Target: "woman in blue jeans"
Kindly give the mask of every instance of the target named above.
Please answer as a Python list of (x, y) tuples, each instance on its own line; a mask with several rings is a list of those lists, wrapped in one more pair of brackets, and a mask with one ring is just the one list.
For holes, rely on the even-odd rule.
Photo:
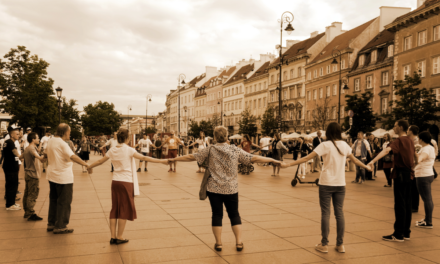
[(328, 244), (329, 226), (331, 207), (331, 201), (333, 204), (337, 225), (337, 241), (335, 250), (341, 253), (345, 253), (345, 248), (343, 244), (343, 240), (345, 227), (345, 221), (343, 211), (343, 204), (345, 196), (345, 166), (347, 157), (358, 166), (371, 171), (371, 168), (360, 161), (352, 155), (352, 149), (346, 142), (342, 140), (342, 131), (339, 123), (333, 122), (328, 125), (326, 132), (327, 141), (323, 142), (314, 149), (312, 153), (298, 160), (287, 164), (290, 166), (298, 165), (304, 163), (318, 155), (323, 159), (324, 163), (319, 181), (319, 197), (322, 216), (321, 223), (322, 238), (321, 243), (317, 244), (315, 248), (318, 251), (328, 253)]

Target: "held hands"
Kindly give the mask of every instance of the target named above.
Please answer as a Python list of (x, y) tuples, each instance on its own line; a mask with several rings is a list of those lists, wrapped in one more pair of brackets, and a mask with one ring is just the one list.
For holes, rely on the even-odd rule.
[(371, 172), (372, 171), (374, 170), (371, 168), (374, 168), (374, 164), (370, 163), (366, 165), (367, 168), (366, 169)]

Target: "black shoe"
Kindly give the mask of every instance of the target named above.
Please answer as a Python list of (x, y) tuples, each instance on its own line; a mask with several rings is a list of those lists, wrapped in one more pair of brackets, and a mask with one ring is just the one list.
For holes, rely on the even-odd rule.
[(114, 239), (117, 241), (115, 241), (117, 245), (122, 244), (129, 242), (129, 240), (127, 239), (122, 240), (118, 239)]
[(66, 234), (73, 233), (74, 231), (74, 229), (71, 229), (65, 228), (63, 229), (54, 229), (53, 232), (55, 234)]
[(145, 168), (144, 171), (147, 172), (147, 168)]
[(138, 168), (137, 172), (141, 172), (141, 168)]
[[(397, 237), (393, 235), (389, 235), (387, 236), (383, 236), (383, 240), (387, 241), (396, 242), (403, 242), (405, 241), (403, 236), (401, 237)], [(409, 236), (408, 239), (409, 241)]]
[(110, 241), (111, 246), (112, 245), (116, 244), (116, 240), (118, 239), (111, 238)]
[(28, 219), (28, 221), (40, 221), (44, 219), (35, 214), (32, 214)]
[(114, 172), (112, 169), (111, 172)]

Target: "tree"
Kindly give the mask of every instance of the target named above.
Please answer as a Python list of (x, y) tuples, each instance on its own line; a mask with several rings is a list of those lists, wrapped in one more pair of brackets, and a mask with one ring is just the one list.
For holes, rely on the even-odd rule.
[(247, 134), (251, 137), (255, 137), (256, 136), (257, 128), (255, 124), (257, 119), (254, 115), (251, 114), (250, 108), (247, 108), (243, 111), (242, 111), (240, 120), (238, 121), (239, 129), (239, 134)]
[(77, 101), (71, 98), (68, 102), (64, 96), (62, 99), (63, 102), (61, 110), (61, 122), (64, 123), (68, 124), (71, 128), (71, 138), (72, 138), (81, 139), (80, 124), (81, 118), (80, 120), (79, 109), (78, 111), (76, 107), (77, 105)]
[(158, 131), (157, 130), (155, 127), (151, 126), (150, 126), (146, 128), (145, 127), (144, 132), (147, 134), (154, 134)]
[(432, 91), (425, 88), (417, 88), (421, 83), (421, 77), (416, 71), (412, 76), (405, 75), (405, 81), (399, 80), (394, 81), (394, 89), (397, 100), (390, 101), (389, 105), (392, 109), (391, 113), (383, 115), (387, 128), (391, 129), (396, 121), (402, 119), (408, 120), (411, 125), (415, 125), (419, 127), (420, 131), (425, 131), (430, 127), (430, 123), (440, 121), (440, 117), (438, 114), (440, 111), (440, 106), (437, 106), (436, 96)]
[(40, 58), (36, 55), (31, 55), (30, 51), (23, 46), (18, 46), (17, 49), (11, 49), (4, 57), (6, 61), (0, 61), (0, 94), (3, 98), (0, 102), (0, 106), (2, 113), (8, 113), (12, 116), (11, 123), (16, 123), (23, 127), (39, 128), (41, 126), (49, 126), (53, 128), (58, 124), (58, 110), (53, 88), (54, 81), (47, 77), (47, 70), (49, 63)]
[[(207, 136), (213, 137), (213, 133), (214, 127), (212, 124), (211, 120), (205, 121), (206, 120), (202, 120), (199, 125), (200, 131), (203, 131), (206, 137)], [(197, 138), (199, 135), (200, 134), (197, 134)]]
[(88, 135), (97, 135), (101, 133), (108, 135), (113, 132), (118, 130), (122, 122), (117, 111), (115, 111), (113, 102), (111, 105), (107, 102), (103, 102), (99, 101), (94, 105), (90, 104), (84, 107), (85, 114), (81, 117), (82, 123), (84, 129), (84, 133)]
[[(358, 96), (358, 94), (352, 95), (346, 95), (346, 110), (350, 110), (354, 111), (353, 124), (349, 132), (349, 133), (352, 138), (356, 138), (358, 131), (369, 132), (373, 131), (376, 125), (377, 116), (375, 116), (370, 105), (370, 101), (373, 97), (372, 93), (368, 91)], [(348, 115), (345, 119), (344, 127), (349, 127), (349, 118)]]
[(314, 129), (321, 130), (325, 130), (329, 122), (331, 111), (330, 98), (326, 97), (324, 101), (321, 102), (323, 103), (317, 103), (315, 108), (312, 112), (312, 126)]
[(275, 111), (273, 108), (269, 107), (268, 107), (263, 115), (261, 122), (261, 129), (263, 133), (264, 134), (269, 135), (275, 130), (278, 128), (277, 121), (275, 117)]
[(213, 127), (214, 128), (221, 125), (221, 115), (220, 115), (216, 113), (215, 112), (210, 120)]

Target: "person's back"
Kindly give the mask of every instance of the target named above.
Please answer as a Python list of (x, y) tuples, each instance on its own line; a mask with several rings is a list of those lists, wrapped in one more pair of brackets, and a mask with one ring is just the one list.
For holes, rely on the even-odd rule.
[(320, 185), (331, 186), (346, 186), (345, 177), (345, 168), (346, 160), (347, 156), (351, 154), (352, 150), (348, 144), (344, 141), (340, 140), (341, 141), (335, 141), (336, 146), (338, 147), (342, 154), (339, 153), (337, 149), (334, 145), (332, 141), (328, 141), (320, 143), (313, 151), (322, 157), (324, 163), (323, 165), (321, 174), (319, 182)]
[(134, 169), (133, 164), (133, 156), (136, 152), (136, 150), (130, 147), (125, 144), (121, 145), (123, 146), (118, 146), (110, 149), (106, 154), (106, 155), (111, 161), (114, 167), (113, 180), (116, 181), (129, 182), (133, 182), (133, 173), (136, 173), (132, 170)]
[(394, 156), (394, 168), (404, 168), (409, 169), (411, 170), (414, 164), (414, 158), (415, 148), (413, 140), (411, 139), (407, 136), (400, 136), (399, 138), (395, 139), (395, 140), (390, 146), (393, 152)]
[(28, 146), (24, 151), (23, 155), (24, 157), (25, 164), (24, 171), (25, 169), (25, 174), (31, 177), (36, 178), (40, 178), (41, 174), (41, 166), (42, 166), (40, 161), (36, 159), (34, 153), (38, 151), (32, 146)]
[(271, 138), (267, 137), (263, 137), (265, 138), (260, 139), (260, 143), (263, 148), (261, 149), (264, 150), (269, 150), (269, 146), (270, 144)]
[(427, 157), (427, 158), (417, 164), (414, 170), (415, 171), (415, 175), (416, 177), (420, 177), (433, 176), (434, 174), (433, 168), (435, 161), (436, 156), (435, 153), (435, 149), (434, 147), (430, 145), (425, 145), (427, 146), (422, 147), (419, 153), (417, 154), (421, 155), (422, 153), (426, 153)]
[(48, 162), (47, 172), (46, 176), (48, 180), (58, 184), (73, 183), (73, 173), (72, 169), (73, 163), (70, 158), (70, 157), (74, 155), (73, 151), (70, 148), (60, 137), (55, 137), (48, 141), (47, 146), (45, 153), (47, 154)]

